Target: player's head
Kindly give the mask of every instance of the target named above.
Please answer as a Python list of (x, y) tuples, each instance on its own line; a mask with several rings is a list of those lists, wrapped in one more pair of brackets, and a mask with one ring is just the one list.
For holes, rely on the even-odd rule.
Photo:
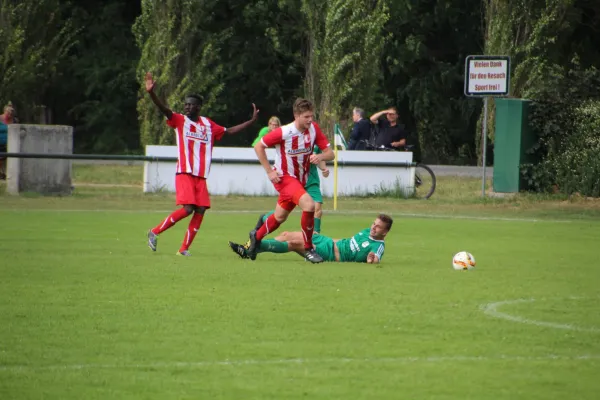
[(279, 118), (275, 116), (273, 116), (269, 119), (268, 124), (268, 130), (271, 131), (281, 126), (281, 123)]
[(392, 227), (393, 221), (392, 217), (386, 214), (379, 214), (371, 226), (370, 233), (371, 237), (377, 240), (383, 240)]
[(389, 112), (386, 114), (387, 118), (390, 123), (393, 123), (398, 121), (398, 111), (396, 107), (391, 107), (388, 109), (392, 112)]
[(15, 112), (14, 108), (11, 102), (8, 103), (8, 104), (4, 106), (3, 111), (4, 117), (10, 119), (14, 116)]
[(364, 118), (364, 110), (360, 108), (356, 107), (353, 110), (353, 114), (352, 119), (353, 117), (353, 122), (356, 122)]
[(301, 132), (309, 128), (312, 122), (314, 114), (314, 107), (312, 103), (308, 100), (302, 98), (297, 98), (293, 106), (293, 110), (295, 121), (296, 126)]
[(192, 119), (196, 119), (190, 117), (198, 117), (200, 109), (203, 103), (203, 97), (198, 94), (188, 94), (185, 99), (184, 110), (184, 114)]

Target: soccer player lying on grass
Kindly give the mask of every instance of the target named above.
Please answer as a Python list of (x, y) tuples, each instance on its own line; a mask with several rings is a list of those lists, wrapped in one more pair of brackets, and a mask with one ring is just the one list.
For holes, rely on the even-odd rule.
[(210, 170), (212, 150), (215, 142), (221, 139), (225, 133), (234, 134), (241, 131), (249, 126), (256, 120), (259, 111), (253, 103), (253, 117), (244, 123), (228, 128), (218, 125), (208, 118), (200, 115), (200, 109), (202, 105), (202, 97), (194, 94), (185, 97), (184, 114), (175, 113), (165, 105), (157, 96), (154, 91), (155, 83), (149, 71), (145, 78), (145, 88), (153, 102), (165, 116), (167, 125), (175, 130), (178, 157), (175, 181), (176, 187), (176, 204), (182, 207), (172, 213), (163, 221), (148, 232), (148, 246), (152, 251), (156, 251), (158, 235), (175, 225), (179, 221), (193, 214), (180, 249), (176, 254), (183, 256), (190, 256), (189, 248), (197, 232), (200, 228), (205, 212), (211, 205), (206, 182)]
[[(312, 237), (313, 248), (325, 261), (348, 262), (365, 262), (371, 264), (379, 263), (383, 256), (385, 244), (384, 240), (392, 225), (393, 221), (391, 217), (385, 214), (379, 214), (370, 227), (362, 230), (350, 238), (342, 239), (335, 239), (316, 233)], [(293, 251), (304, 257), (304, 240), (302, 232), (284, 232), (274, 239), (262, 239), (256, 253), (266, 252), (279, 253), (285, 253)], [(242, 258), (249, 258), (246, 246), (229, 242), (230, 249)]]

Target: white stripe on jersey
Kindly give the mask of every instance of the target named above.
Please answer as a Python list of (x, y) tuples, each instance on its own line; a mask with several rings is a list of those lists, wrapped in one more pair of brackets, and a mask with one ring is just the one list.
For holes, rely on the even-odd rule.
[(385, 245), (381, 244), (378, 249), (376, 253), (377, 256), (379, 260), (381, 260), (384, 250), (384, 246)]
[(190, 157), (188, 145), (188, 141), (186, 138), (186, 132), (189, 132), (192, 121), (186, 116), (184, 118), (183, 136), (183, 145), (186, 163), (186, 168), (185, 172), (193, 172), (192, 164), (193, 166), (193, 160), (190, 160)]
[[(307, 135), (297, 129), (293, 122), (282, 127), (282, 141), (275, 146), (276, 152), (274, 167), (284, 175), (295, 177), (302, 183), (305, 184), (310, 169), (303, 166), (307, 159), (311, 155), (316, 136), (316, 130), (313, 124), (309, 127)], [(294, 159), (299, 165), (298, 177), (294, 170)], [(285, 154), (285, 164), (282, 158), (282, 152), (281, 145)], [(296, 148), (294, 148), (294, 142), (296, 142)]]
[[(210, 171), (212, 156), (212, 131), (211, 126), (209, 122), (206, 118), (201, 116), (200, 118), (203, 124), (205, 125), (206, 129), (207, 136), (209, 140), (206, 146), (204, 158), (205, 167), (205, 171), (204, 173), (207, 178)], [(199, 154), (200, 157), (200, 153)]]
[(180, 149), (179, 151), (181, 145), (179, 136), (178, 129), (176, 128), (174, 128), (175, 135), (176, 139), (177, 153), (178, 160), (176, 168), (176, 173), (180, 173), (182, 172), (180, 166)]

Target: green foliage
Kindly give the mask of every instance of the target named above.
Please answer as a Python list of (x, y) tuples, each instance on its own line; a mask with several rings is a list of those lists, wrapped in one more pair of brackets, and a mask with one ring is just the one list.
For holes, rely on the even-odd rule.
[(474, 146), (473, 132), (481, 105), (477, 99), (466, 99), (463, 93), (464, 61), (467, 55), (481, 53), (481, 5), (479, 1), (433, 1), (425, 0), (421, 1), (389, 1), (390, 18), (385, 31), (393, 36), (386, 44), (383, 56), (383, 87), (388, 100), (380, 105), (381, 110), (395, 104), (399, 109), (402, 121), (412, 133), (409, 142), (418, 142), (423, 161), (435, 163), (469, 163), (473, 162)]
[[(143, 0), (142, 5), (142, 14), (135, 23), (134, 30), (138, 44), (142, 51), (137, 76), (141, 83), (145, 71), (152, 71), (157, 81), (157, 93), (175, 110), (181, 110), (183, 97), (190, 92), (199, 92), (206, 99), (201, 113), (210, 117), (221, 125), (230, 126), (247, 120), (251, 115), (251, 103), (256, 103), (261, 112), (261, 122), (265, 124), (271, 115), (278, 115), (285, 123), (291, 119), (290, 110), (293, 99), (300, 86), (301, 67), (300, 40), (299, 32), (304, 28), (296, 23), (292, 2), (262, 1), (207, 1), (177, 0), (164, 3), (151, 0)], [(143, 144), (172, 144), (174, 139), (157, 110), (145, 93), (141, 93), (138, 104)], [(250, 145), (260, 127), (258, 123), (253, 129), (231, 138), (224, 139), (223, 144)]]
[(0, 101), (3, 105), (10, 100), (16, 107), (21, 122), (36, 122), (37, 107), (47, 105), (53, 100), (52, 89), (67, 78), (62, 68), (66, 63), (68, 54), (76, 42), (77, 31), (70, 16), (69, 3), (56, 0), (24, 0), (20, 1), (0, 0)]
[[(325, 34), (325, 17), (327, 10), (327, 2), (318, 0), (301, 0), (300, 12), (304, 19), (301, 23), (308, 28), (303, 34), (306, 43), (303, 53), (305, 74), (303, 87), (304, 91), (304, 96), (319, 105), (321, 101), (321, 94), (320, 85), (322, 72), (320, 65), (322, 58), (326, 56), (322, 48), (322, 41)], [(319, 107), (316, 111), (317, 118), (320, 118), (321, 111)]]
[(61, 95), (72, 100), (65, 105), (61, 104), (59, 109), (65, 109), (76, 128), (75, 141), (76, 151), (104, 154), (111, 153), (133, 153), (139, 149), (139, 132), (136, 111), (136, 95), (139, 87), (135, 78), (135, 66), (139, 56), (131, 30), (131, 25), (138, 10), (130, 5), (124, 0), (114, 0), (109, 3), (102, 1), (88, 1), (83, 5), (74, 8), (75, 21), (79, 29), (78, 42), (71, 53), (71, 61), (65, 69), (71, 78), (71, 84), (60, 87)]
[[(215, 6), (215, 1), (199, 2), (192, 0), (176, 0), (165, 2), (150, 0), (142, 0), (142, 13), (134, 25), (134, 33), (141, 52), (141, 58), (136, 72), (142, 89), (144, 76), (146, 71), (152, 72), (157, 83), (155, 90), (160, 97), (166, 97), (166, 103), (175, 110), (181, 110), (184, 96), (192, 92), (201, 92), (205, 98), (205, 109), (211, 110), (217, 107), (216, 99), (224, 84), (214, 84), (223, 80), (223, 66), (218, 64), (218, 52), (224, 40), (231, 35), (231, 30), (225, 29), (217, 33), (204, 30), (215, 22), (215, 17), (211, 15), (210, 8)], [(163, 117), (145, 93), (140, 93), (138, 108), (142, 144), (174, 144), (174, 137), (163, 121)]]
[(539, 139), (529, 151), (536, 159), (537, 163), (522, 165), (522, 173), (533, 190), (540, 191), (558, 190), (567, 194), (578, 192), (583, 195), (596, 197), (600, 196), (600, 124), (600, 71), (593, 67), (583, 70), (576, 66), (563, 78), (556, 77), (543, 90), (539, 90), (536, 94), (539, 99), (533, 103), (530, 114), (530, 122)]
[(328, 5), (324, 26), (324, 34), (321, 45), (319, 63), (320, 100), (319, 111), (321, 124), (327, 128), (344, 116), (350, 115), (353, 106), (372, 109), (375, 104), (372, 94), (378, 87), (380, 68), (380, 58), (386, 38), (383, 34), (383, 27), (389, 18), (387, 4), (382, 0), (374, 2), (362, 0), (332, 0)]
[[(259, 123), (241, 134), (224, 138), (222, 145), (248, 146), (272, 114), (286, 123), (292, 120), (291, 105), (298, 95), (314, 101), (319, 119), (326, 131), (334, 120), (344, 126), (352, 106), (360, 106), (370, 113), (395, 105), (410, 133), (409, 142), (417, 145), (424, 162), (459, 164), (475, 162), (481, 137), (481, 99), (466, 99), (463, 93), (464, 59), (469, 54), (508, 54), (512, 59), (511, 95), (534, 100), (534, 126), (541, 139), (533, 150), (542, 167), (526, 169), (533, 186), (542, 191), (565, 176), (554, 154), (585, 142), (581, 120), (590, 121), (583, 111), (597, 97), (580, 82), (596, 85), (594, 66), (600, 64), (600, 3), (587, 0), (435, 0), (166, 0), (141, 0), (137, 2), (119, 0), (76, 2), (65, 0), (0, 0), (0, 103), (14, 102), (22, 122), (37, 122), (41, 107), (48, 109), (51, 123), (75, 126), (75, 151), (105, 153), (140, 152), (140, 144), (173, 144), (174, 136), (143, 89), (143, 75), (149, 69), (157, 79), (157, 92), (173, 110), (181, 110), (183, 97), (189, 92), (200, 92), (206, 100), (202, 113), (222, 125), (231, 126), (246, 120), (251, 114), (251, 102), (260, 107)], [(494, 108), (490, 105), (488, 127), (491, 144), (494, 139)]]
[[(572, 12), (574, 0), (538, 0), (527, 2), (518, 1), (510, 2), (502, 0), (490, 0), (485, 2), (486, 32), (485, 54), (510, 55), (512, 71), (511, 70), (510, 96), (520, 98), (535, 98), (535, 92), (562, 75), (560, 66), (566, 61), (563, 48), (567, 43), (576, 23), (577, 13)], [(495, 110), (490, 106), (487, 135), (493, 144), (494, 138), (494, 128)], [(481, 154), (481, 115), (478, 126), (476, 140), (479, 154)]]
[[(539, 140), (529, 151), (536, 162), (522, 166), (522, 173), (531, 188), (537, 191), (560, 191), (568, 194), (576, 192), (590, 196), (598, 196), (598, 178), (599, 165), (597, 151), (598, 124), (597, 120), (600, 97), (600, 73), (594, 66), (600, 61), (599, 42), (597, 31), (600, 20), (600, 6), (583, 1), (571, 0), (555, 0), (523, 2), (486, 1), (487, 43), (486, 54), (507, 54), (511, 56), (512, 66), (511, 95), (533, 100), (530, 116), (531, 125)], [(495, 137), (491, 128), (489, 137)]]
[(585, 102), (575, 110), (574, 127), (574, 134), (566, 140), (565, 150), (560, 157), (556, 157), (556, 167), (557, 173), (556, 182), (562, 193), (570, 194), (577, 192), (585, 196), (600, 197), (600, 99)]

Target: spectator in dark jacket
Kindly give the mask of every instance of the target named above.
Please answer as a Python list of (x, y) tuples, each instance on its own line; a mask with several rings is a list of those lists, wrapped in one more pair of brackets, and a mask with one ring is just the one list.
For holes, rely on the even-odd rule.
[(398, 111), (394, 106), (389, 109), (385, 110), (376, 113), (371, 116), (370, 119), (372, 123), (377, 124), (379, 131), (375, 143), (377, 147), (393, 148), (397, 150), (402, 150), (406, 144), (407, 133), (404, 129), (404, 126), (398, 123)]
[(354, 125), (349, 138), (348, 150), (365, 150), (365, 142), (369, 140), (371, 132), (371, 124), (369, 120), (365, 118), (364, 114), (364, 110), (360, 108), (353, 108), (353, 117)]

